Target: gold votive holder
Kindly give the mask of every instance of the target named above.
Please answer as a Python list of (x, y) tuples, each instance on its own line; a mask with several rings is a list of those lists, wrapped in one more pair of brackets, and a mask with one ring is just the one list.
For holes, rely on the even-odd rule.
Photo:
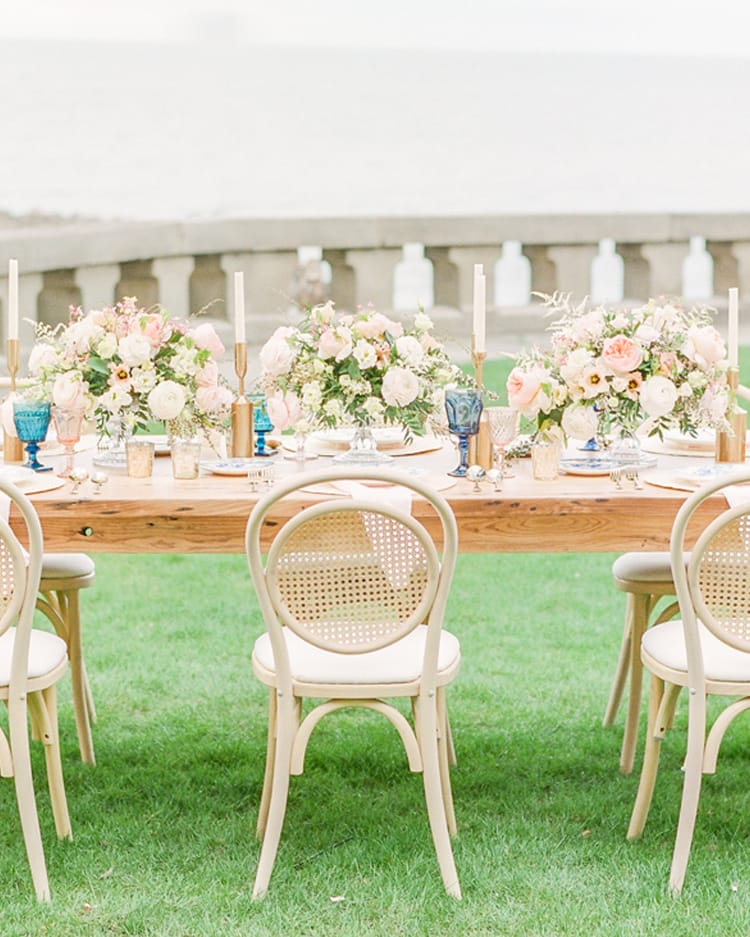
[(153, 442), (135, 438), (127, 440), (125, 447), (126, 451), (127, 476), (135, 478), (144, 478), (151, 477), (153, 470), (155, 447)]
[(532, 474), (534, 479), (544, 481), (557, 479), (559, 475), (559, 470), (562, 453), (562, 447), (559, 441), (542, 438), (531, 443)]
[(171, 447), (171, 458), (173, 479), (196, 479), (199, 475), (201, 445), (199, 441), (183, 439), (173, 440)]
[(744, 463), (746, 456), (747, 412), (736, 405), (735, 401), (739, 384), (739, 373), (737, 368), (730, 368), (727, 374), (727, 383), (731, 393), (730, 404), (730, 409), (727, 415), (728, 429), (717, 430), (716, 437), (715, 461), (723, 463)]
[(243, 394), (232, 404), (231, 413), (231, 426), (232, 434), (231, 455), (236, 458), (248, 458), (253, 456), (253, 405)]

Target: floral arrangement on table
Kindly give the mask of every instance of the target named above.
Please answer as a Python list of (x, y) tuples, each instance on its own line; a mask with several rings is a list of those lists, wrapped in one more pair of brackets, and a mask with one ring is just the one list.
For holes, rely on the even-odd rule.
[(262, 348), (260, 358), (263, 369), (259, 384), (266, 395), (269, 416), (278, 429), (294, 428), (297, 432), (307, 432), (314, 428), (357, 427), (400, 425), (407, 440), (413, 435), (419, 435), (445, 424), (444, 393), (446, 386), (471, 383), (471, 379), (450, 361), (444, 347), (430, 334), (434, 324), (425, 313), (420, 311), (409, 328), (370, 307), (358, 309), (354, 314), (339, 315), (331, 301), (311, 307), (297, 327), (279, 327)]
[(225, 348), (210, 322), (192, 326), (187, 321), (174, 318), (161, 307), (143, 308), (135, 297), (126, 297), (116, 304), (84, 313), (82, 308), (71, 307), (69, 321), (53, 327), (37, 324), (36, 341), (29, 358), (30, 384), (25, 393), (63, 408), (84, 408), (87, 418), (95, 420), (100, 435), (132, 433), (154, 421), (165, 423), (170, 435), (188, 437), (224, 427), (234, 395), (220, 380), (217, 361)]
[(730, 393), (726, 382), (727, 360), (723, 339), (713, 324), (713, 310), (703, 305), (685, 308), (676, 302), (651, 300), (636, 308), (592, 306), (586, 298), (578, 305), (571, 304), (570, 294), (555, 293), (551, 296), (538, 293), (550, 314), (559, 316), (550, 327), (551, 339), (549, 348), (520, 355), (506, 382), (509, 404), (534, 421), (541, 432), (558, 425), (567, 435), (581, 440), (604, 434), (616, 427), (629, 434), (648, 421), (649, 435), (660, 435), (668, 428), (678, 428), (682, 432), (693, 436), (701, 426), (725, 428)]

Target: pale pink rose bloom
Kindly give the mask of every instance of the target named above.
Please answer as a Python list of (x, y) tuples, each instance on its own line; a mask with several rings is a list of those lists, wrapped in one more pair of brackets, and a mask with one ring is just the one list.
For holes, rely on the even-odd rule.
[(265, 374), (271, 377), (275, 377), (289, 372), (294, 362), (295, 354), (287, 339), (297, 331), (293, 327), (278, 327), (267, 341), (260, 352), (260, 360)]
[(402, 336), (395, 340), (395, 347), (399, 357), (410, 367), (419, 367), (424, 358), (424, 351), (419, 340), (412, 336)]
[(80, 372), (65, 372), (56, 377), (52, 391), (52, 401), (55, 406), (65, 409), (83, 409), (86, 404), (85, 393), (89, 385), (83, 381)]
[(151, 344), (148, 338), (139, 332), (131, 332), (130, 334), (120, 339), (118, 343), (118, 353), (123, 362), (130, 367), (137, 367), (150, 359), (152, 350)]
[(54, 348), (50, 345), (46, 343), (41, 342), (32, 348), (29, 356), (28, 367), (29, 371), (33, 374), (37, 373), (42, 367), (52, 367), (57, 363), (58, 355)]
[(327, 359), (332, 357), (339, 361), (345, 359), (352, 352), (352, 337), (351, 330), (346, 327), (340, 326), (334, 329), (326, 329), (320, 336), (318, 352), (320, 358)]
[(289, 391), (284, 394), (277, 392), (267, 398), (267, 407), (268, 415), (277, 430), (284, 430), (298, 422), (301, 417), (301, 409), (299, 399), (295, 393)]
[(398, 367), (392, 367), (384, 374), (382, 385), (382, 396), (388, 406), (407, 406), (415, 400), (419, 391), (419, 382), (415, 375), (407, 369)]
[(549, 399), (542, 389), (542, 383), (549, 381), (550, 377), (546, 369), (539, 367), (526, 370), (516, 366), (510, 373), (506, 383), (506, 387), (509, 405), (528, 417), (534, 417), (543, 407), (549, 403)]
[(202, 323), (189, 332), (198, 348), (202, 350), (207, 349), (215, 357), (220, 357), (226, 349), (211, 323)]
[(214, 360), (208, 360), (204, 366), (197, 370), (195, 376), (196, 384), (201, 387), (206, 387), (215, 386), (218, 381), (218, 367)]
[(643, 350), (639, 343), (624, 335), (620, 334), (604, 340), (602, 348), (601, 360), (614, 372), (618, 374), (625, 374), (636, 370), (643, 361)]
[(671, 352), (661, 352), (659, 355), (659, 367), (662, 372), (667, 375), (671, 375), (673, 369), (676, 361), (676, 355)]
[(694, 325), (689, 327), (685, 351), (686, 356), (703, 367), (714, 364), (726, 357), (726, 352), (723, 340), (719, 332), (712, 326), (700, 326)]
[(641, 385), (640, 400), (641, 406), (648, 416), (658, 418), (671, 413), (678, 398), (678, 390), (672, 381), (662, 375), (656, 375), (649, 378)]
[(177, 418), (181, 413), (186, 403), (184, 387), (174, 381), (168, 380), (156, 385), (148, 395), (148, 405), (155, 419), (168, 421)]
[(227, 409), (232, 402), (234, 396), (230, 390), (217, 384), (202, 386), (197, 388), (195, 396), (195, 403), (199, 410), (208, 413), (213, 413)]
[(171, 333), (170, 327), (162, 321), (162, 317), (156, 314), (150, 314), (145, 321), (141, 320), (141, 329), (153, 349), (159, 348), (169, 337)]

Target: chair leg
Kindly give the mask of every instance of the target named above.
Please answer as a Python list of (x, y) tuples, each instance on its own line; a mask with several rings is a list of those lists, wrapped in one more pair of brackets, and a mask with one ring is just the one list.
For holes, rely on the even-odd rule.
[(437, 689), (438, 750), (441, 787), (448, 830), (451, 836), (455, 836), (457, 831), (450, 776), (451, 750), (452, 749), (446, 702), (446, 693), (444, 688)]
[(661, 744), (664, 734), (663, 724), (668, 721), (670, 715), (667, 711), (681, 688), (671, 685), (666, 688), (663, 680), (652, 674), (649, 698), (648, 727), (644, 757), (638, 789), (627, 834), (627, 839), (635, 839), (641, 835), (645, 826), (652, 800), (658, 768)]
[(263, 785), (256, 828), (256, 835), (261, 840), (265, 832), (268, 814), (268, 810), (273, 782), (273, 776), (276, 746), (277, 722), (276, 689), (270, 687), (269, 694), (267, 746)]
[(23, 703), (10, 701), (9, 706), (9, 734), (14, 763), (14, 781), (23, 836), (36, 896), (39, 901), (50, 901), (49, 885), (36, 805), (31, 767), (26, 707)]
[(277, 705), (277, 726), (273, 770), (273, 780), (270, 795), (266, 824), (252, 896), (254, 901), (262, 898), (266, 893), (276, 856), (285, 814), (290, 780), (290, 761), (296, 721), (294, 700), (282, 699)]
[(462, 897), (453, 855), (446, 816), (440, 771), (438, 748), (438, 728), (437, 709), (433, 698), (428, 702), (422, 699), (418, 711), (418, 718), (421, 724), (418, 736), (422, 750), (424, 790), (429, 821), (440, 870), (446, 892), (457, 900)]
[(672, 894), (678, 894), (682, 889), (690, 853), (701, 788), (706, 720), (706, 698), (703, 692), (695, 692), (690, 695), (689, 704), (687, 753), (684, 765), (684, 780), (679, 819), (669, 881), (669, 889)]
[(641, 641), (648, 625), (648, 619), (653, 600), (651, 596), (636, 595), (631, 593), (628, 597), (628, 615), (630, 622), (629, 661), (629, 690), (627, 711), (620, 757), (620, 772), (627, 775), (632, 773), (635, 756), (639, 719), (640, 719), (643, 671), (641, 659)]
[(72, 829), (68, 809), (64, 783), (58, 728), (56, 685), (53, 684), (41, 693), (49, 730), (43, 739), (49, 791), (52, 809), (58, 838), (73, 839)]

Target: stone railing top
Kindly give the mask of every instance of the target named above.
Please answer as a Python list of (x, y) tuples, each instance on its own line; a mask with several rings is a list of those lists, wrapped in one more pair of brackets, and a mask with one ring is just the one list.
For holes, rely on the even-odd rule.
[(141, 223), (135, 222), (75, 222), (0, 230), (0, 277), (10, 257), (17, 258), (24, 273), (151, 259), (155, 257), (295, 250), (301, 245), (316, 245), (328, 250), (399, 248), (405, 243), (420, 242), (433, 248), (499, 244), (505, 241), (519, 241), (526, 244), (592, 244), (609, 237), (619, 243), (648, 243), (683, 242), (696, 235), (715, 241), (750, 240), (750, 213), (742, 214), (568, 214), (329, 218), (258, 218)]

